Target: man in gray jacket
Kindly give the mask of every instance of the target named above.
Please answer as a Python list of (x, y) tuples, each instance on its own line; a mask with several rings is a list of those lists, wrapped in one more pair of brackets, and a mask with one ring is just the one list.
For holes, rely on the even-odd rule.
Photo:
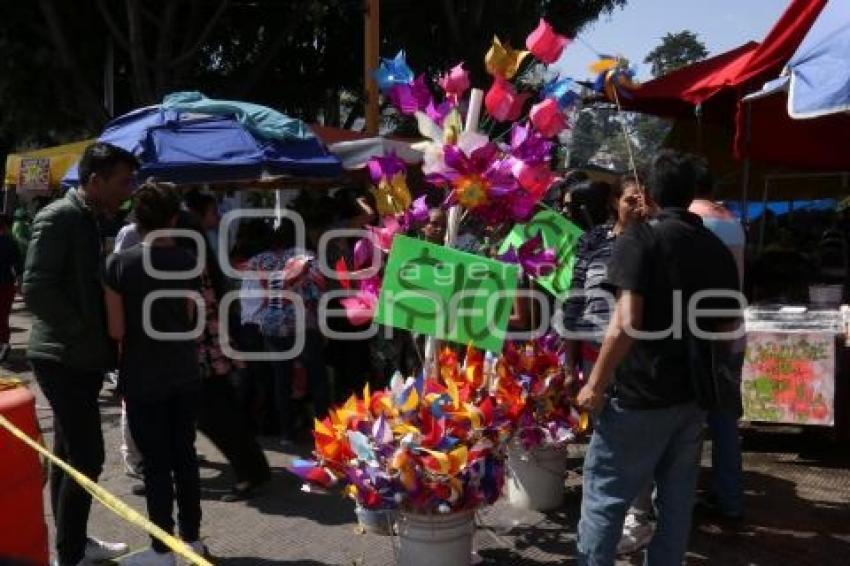
[[(115, 214), (122, 202), (131, 196), (138, 162), (132, 154), (118, 147), (98, 142), (87, 147), (79, 163), (80, 187), (42, 209), (34, 219), (21, 292), (33, 317), (28, 353), (38, 384), (50, 403), (54, 416), (54, 453), (95, 482), (103, 468), (104, 449), (98, 400), (105, 371), (114, 367), (115, 356), (107, 332), (102, 282), (102, 249), (97, 220), (98, 215)], [(92, 497), (56, 466), (52, 468), (50, 494), (56, 529), (56, 542), (59, 566), (70, 566), (113, 558), (127, 552), (127, 544), (101, 542), (87, 536), (87, 524)]]

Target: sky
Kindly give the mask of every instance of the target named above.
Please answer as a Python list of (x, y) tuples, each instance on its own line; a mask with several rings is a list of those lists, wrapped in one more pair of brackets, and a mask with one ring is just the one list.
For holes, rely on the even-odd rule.
[(694, 31), (711, 55), (718, 54), (736, 47), (750, 40), (761, 41), (792, 0), (628, 0), (626, 8), (615, 10), (610, 16), (604, 16), (587, 28), (573, 44), (569, 46), (555, 66), (562, 75), (579, 80), (589, 78), (588, 65), (597, 59), (592, 49), (611, 55), (623, 55), (638, 67), (638, 79), (645, 80), (651, 78), (649, 65), (642, 63), (646, 55), (656, 47), (664, 35), (685, 30)]

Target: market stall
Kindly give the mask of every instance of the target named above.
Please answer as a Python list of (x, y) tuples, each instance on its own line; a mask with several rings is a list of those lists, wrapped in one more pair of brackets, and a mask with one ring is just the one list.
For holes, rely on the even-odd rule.
[(3, 211), (9, 211), (20, 201), (28, 202), (37, 197), (48, 197), (58, 189), (65, 174), (78, 160), (86, 146), (95, 140), (86, 140), (67, 144), (12, 154), (7, 156), (5, 165)]

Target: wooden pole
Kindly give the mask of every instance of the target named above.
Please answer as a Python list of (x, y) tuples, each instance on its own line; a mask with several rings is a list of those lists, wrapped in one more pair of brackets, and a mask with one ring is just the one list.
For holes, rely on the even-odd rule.
[(378, 68), (380, 45), (380, 0), (365, 0), (365, 69), (364, 83), (366, 87), (365, 115), (366, 119), (366, 133), (374, 136), (379, 134), (379, 96), (377, 84), (374, 78), (374, 71)]

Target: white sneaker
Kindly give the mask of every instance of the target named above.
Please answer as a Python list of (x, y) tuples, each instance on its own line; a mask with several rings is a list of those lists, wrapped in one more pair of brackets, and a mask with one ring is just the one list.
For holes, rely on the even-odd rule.
[(92, 537), (88, 537), (85, 549), (85, 559), (92, 562), (111, 560), (125, 554), (129, 551), (129, 546), (124, 543), (102, 541)]
[(652, 539), (654, 532), (654, 526), (645, 515), (637, 515), (630, 512), (626, 518), (621, 537), (617, 547), (617, 554), (620, 555), (633, 553), (646, 547)]
[(153, 548), (149, 548), (139, 553), (131, 555), (119, 562), (123, 566), (176, 566), (176, 559), (173, 552), (158, 553)]

